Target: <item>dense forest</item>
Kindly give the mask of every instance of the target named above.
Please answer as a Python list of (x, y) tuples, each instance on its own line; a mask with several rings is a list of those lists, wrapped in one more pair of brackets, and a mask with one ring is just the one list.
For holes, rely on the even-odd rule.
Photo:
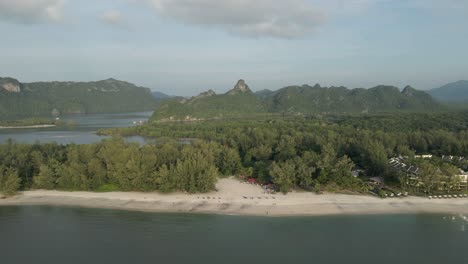
[(0, 146), (0, 192), (9, 195), (20, 189), (38, 188), (43, 189), (102, 191), (150, 191), (157, 190), (167, 192), (177, 190), (192, 192), (206, 192), (213, 189), (219, 173), (218, 168), (222, 168), (221, 174), (235, 174), (240, 167), (240, 161), (233, 151), (214, 143), (197, 142), (189, 145), (183, 145), (173, 142), (169, 142), (159, 145), (150, 145), (140, 146), (136, 144), (125, 143), (123, 139), (117, 138), (96, 144), (78, 145), (37, 144), (33, 145), (17, 144), (11, 141), (6, 144)]
[[(403, 188), (405, 180), (399, 171), (393, 170), (388, 164), (389, 158), (401, 155), (412, 157), (416, 154), (432, 154), (437, 157), (444, 155), (468, 156), (468, 112), (450, 114), (410, 114), (375, 116), (341, 116), (277, 117), (273, 118), (220, 120), (197, 122), (150, 122), (142, 126), (120, 129), (103, 130), (99, 132), (118, 136), (139, 135), (155, 138), (155, 143), (142, 146), (125, 142), (121, 137), (95, 144), (62, 146), (54, 144), (23, 145), (12, 142), (0, 146), (0, 190), (8, 193), (12, 190), (33, 188), (104, 191), (108, 190), (141, 191), (170, 191), (205, 192), (213, 189), (218, 176), (237, 175), (254, 178), (261, 183), (272, 183), (283, 193), (293, 189), (366, 192), (365, 180), (370, 177), (381, 176), (390, 184)], [(420, 167), (441, 177), (452, 177), (459, 167), (466, 169), (467, 164), (448, 163), (444, 168), (439, 158), (432, 161), (417, 161)], [(352, 177), (353, 168), (362, 171), (360, 177)], [(435, 189), (424, 189), (427, 193)]]
[(138, 87), (133, 84), (112, 79), (94, 82), (49, 82), (21, 83), (17, 80), (10, 78), (0, 78), (0, 120), (9, 120), (21, 118), (54, 116), (62, 114), (85, 114), (98, 113), (131, 112), (152, 110), (158, 105), (158, 99), (154, 98), (148, 88)]

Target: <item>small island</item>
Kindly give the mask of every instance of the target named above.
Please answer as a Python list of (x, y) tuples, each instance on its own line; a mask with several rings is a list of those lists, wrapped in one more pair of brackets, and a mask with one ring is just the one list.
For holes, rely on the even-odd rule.
[(53, 127), (64, 124), (59, 118), (27, 118), (29, 119), (7, 120), (0, 120), (0, 129), (18, 129), (39, 128), (44, 128)]

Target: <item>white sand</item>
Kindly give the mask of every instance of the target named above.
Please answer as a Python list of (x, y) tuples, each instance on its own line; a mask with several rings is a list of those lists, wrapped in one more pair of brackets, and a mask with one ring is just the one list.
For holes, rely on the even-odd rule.
[(205, 194), (195, 194), (177, 193), (167, 194), (155, 193), (119, 192), (105, 193), (48, 191), (42, 190), (26, 191), (16, 196), (0, 200), (0, 205), (50, 205), (73, 206), (159, 212), (186, 212), (247, 215), (280, 216), (305, 215), (361, 214), (421, 213), (468, 214), (468, 198), (446, 199), (431, 200), (426, 198), (418, 197), (390, 198), (384, 199), (368, 196), (333, 194), (318, 195), (306, 192), (293, 192), (286, 195), (280, 194), (264, 194), (261, 187), (240, 182), (234, 179), (220, 179), (217, 184), (218, 191)]
[(57, 125), (32, 125), (28, 126), (0, 126), (0, 129), (22, 129), (39, 128), (47, 128), (54, 127)]

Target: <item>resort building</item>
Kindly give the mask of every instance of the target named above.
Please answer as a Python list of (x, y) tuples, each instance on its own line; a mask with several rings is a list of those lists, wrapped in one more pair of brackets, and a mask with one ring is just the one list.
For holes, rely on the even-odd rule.
[(413, 157), (418, 158), (429, 159), (433, 157), (433, 155), (427, 154), (425, 155), (416, 155)]
[(460, 187), (461, 189), (465, 188), (465, 190), (468, 186), (468, 173), (460, 169), (460, 174), (458, 176), (460, 179)]

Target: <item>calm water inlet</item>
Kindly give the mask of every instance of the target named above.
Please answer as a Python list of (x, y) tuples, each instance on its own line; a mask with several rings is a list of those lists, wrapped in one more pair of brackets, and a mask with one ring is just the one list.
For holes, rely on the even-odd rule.
[(439, 215), (406, 215), (348, 216), (270, 218), (210, 215), (162, 214), (93, 209), (34, 206), (0, 207), (0, 235), (1, 263), (187, 263), (371, 263), (468, 263), (468, 231), (468, 223), (460, 217), (455, 218)]
[[(127, 127), (132, 126), (134, 122), (145, 121), (151, 117), (152, 112), (138, 112), (134, 113), (102, 114), (64, 116), (60, 118), (66, 125), (48, 128), (32, 128), (10, 129), (0, 129), (0, 143), (5, 143), (8, 139), (12, 139), (17, 142), (32, 144), (37, 142), (42, 143), (50, 143), (55, 142), (61, 144), (68, 144), (72, 143), (81, 144), (86, 144), (99, 142), (106, 137), (96, 135), (96, 131), (101, 128), (106, 128)], [(126, 139), (132, 142), (145, 143), (145, 139), (141, 137), (130, 137)]]

